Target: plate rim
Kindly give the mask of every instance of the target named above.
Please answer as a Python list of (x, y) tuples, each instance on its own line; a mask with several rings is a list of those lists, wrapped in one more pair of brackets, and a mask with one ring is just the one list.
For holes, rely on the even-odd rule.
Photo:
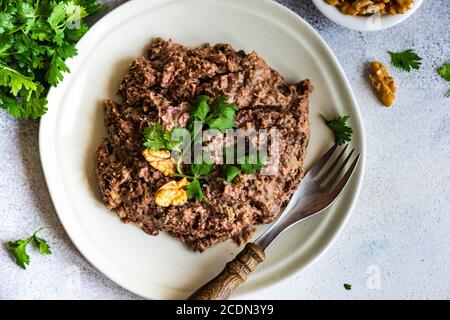
[[(318, 32), (304, 19), (290, 9), (272, 0), (257, 0), (265, 5), (273, 6), (275, 10), (280, 10), (284, 14), (294, 18), (307, 29), (314, 38), (314, 41), (318, 41), (325, 53), (327, 60), (331, 59), (332, 64), (342, 81), (349, 99), (354, 107), (353, 109), (357, 119), (354, 123), (358, 128), (361, 151), (360, 149), (361, 156), (357, 171), (352, 178), (352, 182), (355, 186), (355, 190), (351, 196), (351, 202), (343, 217), (339, 220), (339, 224), (333, 233), (323, 246), (317, 250), (309, 260), (302, 267), (290, 268), (289, 271), (269, 283), (252, 287), (251, 293), (256, 292), (280, 282), (288, 279), (304, 269), (310, 266), (320, 258), (332, 245), (346, 224), (355, 206), (361, 190), (365, 171), (366, 153), (365, 131), (363, 121), (356, 98), (345, 73), (332, 50)], [(104, 275), (123, 288), (141, 297), (153, 299), (157, 298), (130, 286), (123, 278), (104, 269), (99, 267), (97, 262), (83, 247), (73, 239), (76, 238), (64, 221), (66, 220), (64, 216), (61, 212), (68, 209), (60, 207), (56, 196), (58, 187), (53, 179), (49, 165), (50, 161), (45, 153), (51, 145), (44, 138), (50, 117), (43, 116), (40, 121), (39, 132), (39, 150), (41, 163), (48, 189), (59, 220), (63, 226), (72, 243), (88, 262)], [(131, 9), (132, 6), (139, 2), (145, 3), (150, 7), (156, 8), (163, 3), (175, 3), (184, 1), (182, 0), (157, 0), (153, 5), (144, 0), (131, 0), (111, 11), (91, 27), (87, 34), (77, 43), (77, 48), (85, 45), (92, 41), (87, 36), (95, 37), (96, 33), (100, 32), (110, 19), (115, 18), (117, 19), (121, 13)], [(57, 93), (58, 88), (50, 88), (48, 95), (49, 99)], [(226, 4), (227, 0), (212, 0)], [(245, 296), (249, 292), (245, 292), (240, 295)], [(77, 62), (76, 56), (72, 61)]]

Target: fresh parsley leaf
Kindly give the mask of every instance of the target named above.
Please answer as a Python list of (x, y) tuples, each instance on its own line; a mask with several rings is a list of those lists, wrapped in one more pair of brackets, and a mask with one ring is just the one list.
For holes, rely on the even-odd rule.
[(46, 21), (42, 19), (39, 19), (35, 21), (35, 22), (31, 27), (30, 32), (29, 32), (33, 40), (37, 40), (41, 42), (48, 41), (51, 37), (51, 33), (52, 33), (50, 28), (48, 28), (48, 25)]
[(45, 98), (39, 98), (41, 89), (39, 86), (37, 91), (34, 91), (29, 99), (23, 99), (20, 97), (11, 97), (7, 94), (4, 93), (0, 86), (0, 108), (8, 110), (11, 115), (18, 118), (20, 117), (25, 118), (37, 119), (45, 113), (47, 109), (46, 107), (47, 101)]
[(440, 76), (444, 79), (448, 81), (450, 81), (450, 63), (446, 63), (448, 64), (444, 64), (438, 71)]
[(210, 164), (206, 163), (196, 164), (195, 163), (191, 165), (191, 171), (194, 176), (208, 176), (213, 172), (215, 168), (214, 164)]
[(68, 41), (72, 42), (76, 42), (81, 39), (83, 35), (87, 32), (89, 28), (87, 24), (85, 22), (81, 21), (79, 27), (79, 28), (66, 29), (64, 33), (65, 35), (65, 39)]
[(59, 2), (53, 9), (50, 15), (47, 20), (50, 26), (56, 34), (59, 34), (63, 32), (66, 26), (66, 10), (67, 4), (63, 2)]
[(421, 65), (421, 62), (422, 58), (415, 52), (411, 49), (401, 52), (388, 52), (391, 56), (392, 61), (393, 65), (404, 70), (405, 71), (409, 72), (413, 69), (419, 69)]
[(235, 126), (235, 122), (234, 119), (230, 118), (222, 117), (217, 117), (219, 118), (211, 119), (206, 123), (208, 124), (210, 128), (214, 128), (219, 130), (224, 133), (229, 129), (234, 127)]
[(24, 29), (25, 33), (29, 32), (35, 21), (36, 17), (36, 12), (34, 7), (28, 3), (27, 2), (23, 2), (19, 4), (18, 13), (18, 15), (20, 19), (24, 24)]
[(215, 167), (215, 166), (210, 155), (201, 153), (203, 154), (201, 154), (195, 158), (191, 166), (191, 173), (193, 174), (194, 178), (206, 177), (210, 175), (214, 171)]
[(33, 238), (32, 237), (25, 240), (18, 240), (13, 242), (13, 241), (8, 242), (8, 249), (12, 252), (15, 257), (17, 265), (26, 270), (26, 266), (30, 263), (30, 258), (26, 251), (26, 248)]
[(212, 112), (205, 121), (207, 125), (211, 128), (217, 129), (224, 133), (225, 133), (227, 129), (233, 128), (235, 125), (235, 119), (234, 119), (237, 107), (234, 103), (227, 103), (228, 97), (226, 96), (221, 96), (217, 98), (212, 107)]
[(0, 89), (0, 108), (10, 111), (8, 112), (15, 117), (20, 117), (22, 113), (22, 105), (18, 100), (16, 97), (12, 98), (4, 94), (3, 94)]
[(210, 97), (202, 95), (196, 98), (194, 102), (193, 101), (194, 108), (192, 112), (192, 116), (196, 119), (194, 120), (205, 121), (207, 116), (210, 111), (210, 108), (208, 104), (209, 98)]
[(30, 91), (33, 91), (37, 89), (37, 85), (33, 82), (31, 77), (27, 77), (15, 70), (6, 66), (0, 64), (0, 86), (10, 87), (10, 91), (12, 95), (17, 96), (20, 90), (24, 88)]
[(11, 35), (7, 34), (0, 34), (0, 55), (7, 54), (9, 50), (13, 47), (14, 43), (14, 39)]
[(77, 55), (77, 50), (74, 44), (64, 43), (57, 49), (57, 54), (63, 59), (65, 59), (73, 57)]
[(223, 95), (217, 98), (213, 105), (213, 111), (215, 115), (219, 115), (230, 118), (234, 117), (237, 107), (234, 103), (227, 103), (228, 97), (229, 96)]
[(26, 99), (22, 101), (21, 108), (21, 113), (19, 117), (22, 117), (28, 119), (37, 119), (39, 118), (46, 113), (47, 109), (46, 104), (47, 106), (47, 100), (45, 97), (41, 98), (40, 96), (41, 94), (39, 88), (37, 92), (33, 93), (31, 98), (27, 100)]
[(4, 33), (14, 28), (13, 20), (13, 16), (12, 15), (8, 13), (3, 12), (1, 13), (0, 14), (0, 34), (3, 33)]
[(40, 254), (43, 255), (47, 255), (52, 253), (50, 249), (50, 247), (47, 241), (43, 239), (38, 237), (35, 234), (33, 241), (34, 239), (34, 242), (39, 249)]
[(30, 258), (26, 250), (28, 245), (32, 242), (39, 248), (39, 252), (43, 255), (51, 254), (50, 246), (49, 246), (47, 241), (43, 239), (36, 236), (36, 234), (42, 230), (42, 228), (38, 228), (33, 234), (33, 235), (28, 238), (24, 240), (8, 241), (8, 249), (11, 251), (15, 258), (17, 265), (26, 270), (26, 266), (30, 264)]
[(333, 120), (327, 120), (322, 114), (321, 116), (322, 118), (330, 129), (332, 130), (335, 136), (335, 142), (341, 145), (351, 141), (351, 137), (353, 132), (352, 128), (348, 127), (346, 124), (347, 120), (351, 117), (347, 116), (340, 116), (336, 118)]
[(226, 180), (229, 183), (231, 183), (234, 179), (237, 176), (241, 173), (241, 169), (235, 166), (226, 164), (224, 167), (224, 172)]
[(449, 93), (445, 96), (448, 98), (450, 98), (450, 93)]
[(186, 188), (186, 189), (188, 192), (189, 199), (195, 199), (199, 201), (203, 201), (205, 199), (199, 180), (195, 179), (193, 179), (190, 183)]
[(144, 134), (145, 140), (144, 146), (151, 149), (156, 150), (166, 149), (166, 145), (165, 130), (160, 126), (162, 125), (156, 124), (158, 125), (153, 125), (146, 128), (145, 127)]
[(182, 145), (186, 136), (189, 136), (189, 133), (186, 129), (182, 128), (176, 127), (171, 130), (172, 131), (167, 131), (164, 133), (165, 145), (165, 149), (172, 150), (180, 151)]
[(261, 170), (264, 166), (264, 161), (261, 157), (254, 155), (246, 155), (243, 160), (238, 162), (243, 162), (240, 166), (243, 172), (249, 174), (253, 174), (257, 172), (255, 171)]
[(177, 139), (172, 139), (172, 131), (165, 131), (164, 134), (165, 145), (165, 149), (172, 150), (177, 148), (177, 147), (183, 142)]
[(66, 11), (67, 21), (71, 22), (75, 22), (84, 18), (88, 15), (84, 7), (75, 4), (75, 3), (71, 1), (66, 4), (65, 13)]
[(343, 285), (346, 290), (351, 290), (352, 286), (351, 284), (346, 283)]
[(170, 150), (175, 150), (179, 151), (183, 143), (185, 138), (189, 136), (189, 132), (185, 129), (176, 127), (170, 131), (166, 131), (158, 124), (145, 128), (144, 132), (144, 136), (145, 140), (144, 145), (147, 148), (155, 150), (167, 149)]
[(46, 79), (52, 86), (56, 86), (64, 77), (63, 76), (63, 72), (70, 72), (69, 68), (67, 66), (62, 58), (55, 52), (52, 56), (49, 66), (49, 69), (46, 75)]

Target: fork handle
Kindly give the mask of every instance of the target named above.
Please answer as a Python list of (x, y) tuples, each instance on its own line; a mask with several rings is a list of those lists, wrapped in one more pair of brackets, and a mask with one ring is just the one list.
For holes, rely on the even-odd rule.
[(234, 290), (247, 279), (248, 275), (253, 271), (254, 271), (258, 264), (264, 261), (265, 257), (265, 252), (260, 246), (254, 243), (248, 243), (245, 247), (232, 261), (228, 262), (220, 274), (200, 288), (187, 299), (190, 300), (224, 300), (228, 299)]

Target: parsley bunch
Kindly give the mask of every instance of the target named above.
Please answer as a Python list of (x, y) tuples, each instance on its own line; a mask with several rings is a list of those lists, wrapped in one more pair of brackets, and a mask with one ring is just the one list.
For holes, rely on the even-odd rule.
[[(197, 146), (202, 144), (201, 130), (204, 128), (215, 129), (219, 130), (223, 133), (230, 129), (235, 127), (235, 115), (238, 107), (233, 103), (227, 103), (228, 96), (220, 96), (211, 105), (209, 96), (199, 96), (193, 102), (189, 122), (186, 128), (182, 128), (176, 127), (169, 131), (166, 131), (158, 124), (147, 127), (144, 131), (144, 147), (155, 150), (165, 149), (179, 152), (176, 176), (186, 178), (191, 182), (186, 188), (190, 199), (195, 199), (201, 201), (205, 198), (202, 190), (200, 181), (206, 179), (216, 170), (216, 167), (209, 158), (194, 159), (194, 163), (190, 167), (190, 174), (183, 172), (183, 165), (182, 160), (185, 155), (182, 146), (189, 139), (189, 146), (193, 149)], [(254, 173), (263, 167), (263, 159), (247, 155), (238, 163), (241, 163), (239, 167), (231, 165), (225, 165), (223, 169), (223, 173), (227, 181), (231, 182), (236, 176), (242, 172), (247, 173)], [(201, 121), (204, 125), (197, 128), (193, 125), (195, 121)]]
[(15, 117), (36, 119), (45, 114), (47, 101), (45, 97), (50, 86), (56, 86), (63, 78), (63, 72), (70, 72), (64, 60), (76, 55), (77, 51), (74, 45), (87, 31), (89, 26), (82, 19), (98, 12), (103, 7), (94, 0), (1, 0), (0, 5), (0, 108), (7, 110)]
[(38, 228), (33, 234), (33, 235), (28, 238), (24, 240), (10, 241), (8, 243), (8, 248), (14, 256), (16, 260), (16, 264), (25, 270), (27, 265), (30, 263), (30, 258), (26, 251), (28, 245), (33, 242), (38, 248), (41, 255), (46, 255), (51, 254), (50, 246), (49, 246), (47, 241), (41, 238), (37, 237), (37, 233), (41, 231), (44, 228)]

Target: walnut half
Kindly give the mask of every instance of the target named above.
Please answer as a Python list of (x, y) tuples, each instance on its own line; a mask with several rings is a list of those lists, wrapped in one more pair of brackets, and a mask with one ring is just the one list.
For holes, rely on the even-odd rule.
[(155, 195), (155, 203), (159, 206), (163, 207), (167, 207), (170, 205), (178, 206), (183, 204), (187, 202), (188, 197), (187, 192), (184, 187), (185, 187), (189, 184), (186, 178), (184, 178), (178, 181), (171, 181), (165, 184), (159, 188)]
[(387, 67), (381, 63), (377, 61), (371, 63), (371, 70), (369, 76), (373, 86), (377, 90), (379, 99), (385, 107), (389, 107), (393, 105), (395, 98), (395, 94), (397, 89), (393, 77), (389, 75)]
[(153, 167), (161, 172), (166, 176), (174, 176), (176, 167), (174, 160), (171, 158), (171, 154), (169, 150), (159, 150), (145, 149), (142, 153), (144, 157)]

